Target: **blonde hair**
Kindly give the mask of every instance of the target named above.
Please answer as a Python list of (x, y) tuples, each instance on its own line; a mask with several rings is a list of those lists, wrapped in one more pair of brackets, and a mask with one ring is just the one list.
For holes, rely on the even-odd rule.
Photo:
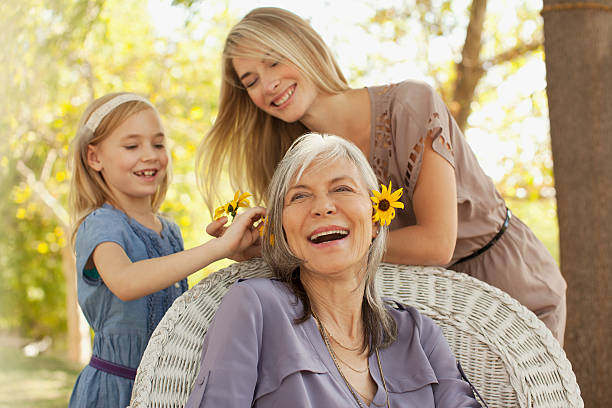
[[(285, 235), (282, 222), (285, 196), (292, 182), (299, 180), (304, 171), (312, 165), (323, 166), (327, 163), (331, 163), (343, 158), (354, 165), (367, 189), (379, 191), (379, 184), (376, 176), (365, 156), (354, 144), (338, 136), (310, 133), (298, 138), (289, 149), (277, 167), (268, 189), (267, 228), (264, 229), (264, 238), (262, 242), (262, 254), (265, 261), (270, 264), (277, 278), (288, 284), (304, 305), (304, 314), (297, 322), (305, 321), (312, 313), (309, 300), (296, 270), (303, 262), (292, 253)], [(395, 322), (386, 309), (376, 286), (375, 279), (377, 271), (385, 251), (388, 232), (388, 226), (379, 225), (377, 234), (370, 245), (367, 255), (367, 263), (364, 276), (365, 284), (362, 315), (366, 337), (371, 351), (380, 346), (385, 348), (397, 338), (397, 328)], [(275, 238), (273, 246), (270, 239), (273, 233)]]
[(275, 167), (294, 140), (309, 130), (301, 122), (287, 123), (264, 112), (255, 106), (234, 70), (232, 59), (238, 57), (269, 59), (272, 55), (294, 66), (322, 92), (333, 94), (342, 93), (350, 88), (329, 48), (307, 22), (298, 16), (284, 9), (267, 7), (254, 9), (232, 28), (226, 40), (222, 58), (222, 79), (218, 115), (212, 127), (200, 144), (196, 157), (196, 174), (198, 186), (211, 213), (218, 200), (222, 173), (227, 172), (233, 187), (252, 192), (258, 202), (264, 201), (267, 186), (272, 177)]
[[(71, 218), (72, 232), (71, 238), (73, 242), (79, 226), (87, 215), (107, 202), (120, 209), (121, 208), (101, 174), (89, 166), (87, 158), (88, 146), (100, 144), (129, 117), (134, 114), (147, 109), (152, 109), (157, 112), (150, 103), (140, 100), (131, 100), (121, 103), (104, 116), (93, 132), (86, 124), (94, 112), (111, 100), (122, 95), (131, 95), (125, 92), (107, 94), (93, 101), (86, 109), (79, 122), (75, 138), (72, 140), (69, 164), (72, 174), (69, 197), (69, 210)], [(157, 213), (165, 197), (171, 176), (169, 164), (166, 174), (151, 200), (152, 210)]]

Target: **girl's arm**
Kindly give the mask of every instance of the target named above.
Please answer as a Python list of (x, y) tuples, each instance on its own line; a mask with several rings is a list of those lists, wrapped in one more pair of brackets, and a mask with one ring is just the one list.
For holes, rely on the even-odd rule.
[(265, 209), (255, 206), (236, 216), (235, 220), (227, 229), (223, 235), (191, 249), (161, 257), (132, 262), (121, 246), (113, 242), (104, 242), (97, 246), (93, 252), (92, 258), (98, 272), (110, 291), (124, 301), (134, 300), (163, 289), (199, 270), (213, 262), (242, 252), (253, 245), (259, 238), (259, 233), (253, 224), (265, 214)]
[(456, 183), (454, 169), (449, 162), (432, 149), (432, 138), (426, 138), (420, 173), (418, 177), (413, 196), (413, 206), (416, 218), (416, 225), (405, 227), (390, 232), (384, 261), (389, 263), (423, 265), (445, 265), (449, 263), (454, 251), (457, 235), (457, 202)]

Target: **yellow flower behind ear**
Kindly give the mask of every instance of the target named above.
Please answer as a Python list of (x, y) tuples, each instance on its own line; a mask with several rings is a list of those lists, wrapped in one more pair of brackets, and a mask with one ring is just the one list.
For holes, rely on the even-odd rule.
[(379, 221), (381, 225), (390, 225), (391, 220), (395, 217), (395, 208), (404, 208), (404, 204), (402, 202), (398, 201), (403, 192), (402, 187), (392, 193), (392, 184), (390, 180), (388, 189), (385, 185), (381, 184), (382, 192), (372, 190), (374, 197), (370, 197), (373, 202), (374, 213), (372, 218), (373, 222)]

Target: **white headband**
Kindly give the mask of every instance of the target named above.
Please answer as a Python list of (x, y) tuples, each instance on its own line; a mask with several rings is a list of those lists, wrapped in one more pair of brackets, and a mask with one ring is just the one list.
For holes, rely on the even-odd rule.
[(155, 110), (155, 108), (149, 100), (137, 94), (128, 93), (116, 96), (101, 106), (92, 113), (85, 124), (84, 127), (93, 133), (97, 128), (104, 117), (121, 104), (131, 101), (140, 101), (145, 103)]

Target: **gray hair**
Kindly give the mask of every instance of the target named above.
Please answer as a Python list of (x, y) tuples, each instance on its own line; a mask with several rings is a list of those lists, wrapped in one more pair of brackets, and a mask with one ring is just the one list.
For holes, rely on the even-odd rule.
[[(277, 278), (289, 284), (304, 303), (304, 316), (297, 320), (304, 321), (311, 313), (309, 301), (300, 296), (300, 288), (296, 288), (294, 272), (304, 262), (292, 253), (284, 233), (282, 222), (285, 197), (293, 181), (298, 180), (311, 164), (330, 163), (338, 159), (345, 159), (354, 165), (361, 177), (362, 181), (369, 190), (380, 191), (379, 183), (369, 163), (361, 151), (352, 143), (338, 136), (324, 134), (308, 133), (295, 140), (277, 167), (268, 188), (267, 226), (264, 230), (264, 237), (262, 245), (264, 260), (271, 265)], [(375, 284), (375, 276), (385, 251), (388, 232), (388, 227), (379, 225), (377, 234), (368, 249), (366, 272), (364, 276), (365, 283), (364, 304), (364, 326), (366, 330), (366, 339), (370, 339), (371, 351), (376, 347), (389, 345), (396, 337), (397, 328), (394, 321), (385, 308)], [(272, 233), (275, 239), (272, 245), (270, 240)], [(367, 310), (371, 310), (371, 315), (367, 315)], [(380, 334), (380, 324), (384, 330)]]

